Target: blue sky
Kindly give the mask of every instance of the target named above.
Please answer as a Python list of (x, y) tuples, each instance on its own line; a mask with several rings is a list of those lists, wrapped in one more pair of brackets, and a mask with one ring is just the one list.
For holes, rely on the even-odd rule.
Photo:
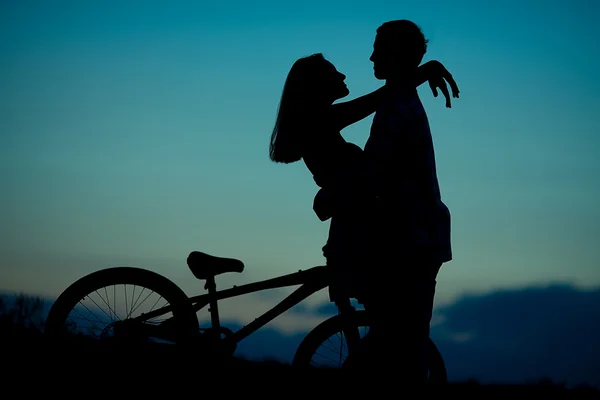
[[(449, 111), (424, 85), (419, 91), (430, 120), (436, 148), (442, 196), (452, 212), (454, 260), (443, 267), (438, 284), (437, 308), (455, 301), (465, 294), (560, 282), (584, 288), (599, 287), (600, 189), (599, 135), (600, 83), (596, 76), (600, 66), (599, 25), (600, 5), (592, 1), (423, 1), (411, 3), (393, 1), (345, 2), (308, 0), (297, 4), (278, 1), (161, 2), (153, 1), (40, 1), (0, 2), (0, 235), (0, 289), (55, 296), (76, 279), (96, 269), (117, 265), (138, 265), (166, 275), (190, 294), (203, 291), (184, 265), (186, 256), (192, 249), (243, 259), (248, 267), (243, 274), (219, 277), (219, 285), (239, 284), (324, 263), (321, 251), (329, 226), (315, 218), (311, 208), (316, 186), (303, 164), (279, 166), (268, 159), (268, 143), (286, 73), (297, 58), (320, 51), (346, 75), (352, 98), (376, 89), (383, 83), (373, 78), (370, 56), (376, 28), (385, 20), (407, 18), (419, 24), (430, 41), (425, 60), (440, 59), (454, 75), (462, 92)], [(249, 320), (274, 303), (271, 297), (254, 296), (249, 300), (234, 300), (222, 312), (231, 319)], [(346, 139), (362, 146), (366, 141), (372, 117), (342, 131)], [(276, 326), (287, 329), (313, 324), (289, 317)], [(321, 294), (311, 301), (318, 305), (325, 297)]]

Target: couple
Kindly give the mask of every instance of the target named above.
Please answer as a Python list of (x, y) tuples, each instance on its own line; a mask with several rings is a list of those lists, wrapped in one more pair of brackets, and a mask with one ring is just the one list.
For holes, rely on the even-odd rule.
[[(426, 114), (417, 93), (417, 87), (427, 80), (436, 98), (438, 86), (446, 98), (446, 106), (451, 107), (446, 81), (450, 84), (453, 96), (458, 97), (459, 90), (450, 73), (437, 60), (420, 65), (427, 48), (427, 41), (417, 25), (407, 19), (385, 22), (377, 29), (372, 57), (375, 78), (386, 81), (381, 88), (351, 101), (332, 104), (349, 94), (344, 75), (319, 53), (296, 60), (286, 79), (270, 144), (270, 157), (273, 162), (290, 163), (303, 160), (320, 189), (313, 204), (314, 211), (323, 222), (331, 218), (329, 237), (323, 251), (333, 274), (330, 295), (333, 301), (340, 296), (358, 298), (371, 318), (371, 328), (366, 341), (372, 363), (361, 363), (371, 368), (396, 369), (393, 380), (404, 379), (408, 383), (425, 381), (427, 376), (427, 345), (437, 274), (442, 264), (451, 260), (450, 231), (450, 215), (440, 196), (436, 172), (433, 144)], [(364, 149), (345, 140), (340, 133), (342, 129), (367, 117), (375, 111), (369, 138)]]

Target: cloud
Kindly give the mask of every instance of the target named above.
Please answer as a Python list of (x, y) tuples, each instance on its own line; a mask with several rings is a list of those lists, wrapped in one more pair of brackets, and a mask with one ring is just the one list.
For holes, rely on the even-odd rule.
[(437, 310), (439, 322), (432, 326), (432, 335), (446, 361), (450, 378), (459, 380), (476, 378), (482, 381), (519, 382), (547, 377), (570, 384), (589, 383), (600, 386), (600, 289), (584, 290), (565, 284), (557, 284), (547, 286), (505, 290), (476, 295), (465, 295), (454, 303)]
[[(284, 362), (291, 362), (297, 349), (307, 332), (288, 334), (283, 333), (277, 329), (269, 327), (263, 327), (249, 336), (239, 343), (235, 354), (249, 359), (261, 360), (266, 359), (273, 359)], [(235, 331), (243, 326), (235, 322), (223, 322), (223, 325)]]

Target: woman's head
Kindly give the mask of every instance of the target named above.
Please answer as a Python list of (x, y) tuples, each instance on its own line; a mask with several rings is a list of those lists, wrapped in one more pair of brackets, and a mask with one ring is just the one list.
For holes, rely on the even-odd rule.
[(271, 138), (270, 147), (270, 157), (272, 161), (286, 163), (296, 162), (302, 158), (302, 147), (304, 136), (317, 129), (318, 119), (333, 102), (348, 95), (349, 91), (344, 81), (346, 76), (336, 70), (335, 66), (324, 58), (322, 54), (318, 53), (296, 60), (289, 72), (284, 87), (280, 102), (276, 121)]

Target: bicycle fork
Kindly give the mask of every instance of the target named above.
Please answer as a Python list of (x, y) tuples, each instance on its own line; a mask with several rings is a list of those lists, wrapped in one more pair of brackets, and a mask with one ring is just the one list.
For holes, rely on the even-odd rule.
[(359, 327), (353, 324), (352, 314), (356, 311), (355, 307), (351, 304), (350, 298), (345, 298), (334, 301), (337, 306), (341, 316), (343, 323), (342, 322), (344, 336), (346, 337), (347, 345), (349, 354), (352, 354), (357, 348), (360, 342), (360, 338)]

